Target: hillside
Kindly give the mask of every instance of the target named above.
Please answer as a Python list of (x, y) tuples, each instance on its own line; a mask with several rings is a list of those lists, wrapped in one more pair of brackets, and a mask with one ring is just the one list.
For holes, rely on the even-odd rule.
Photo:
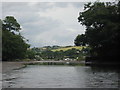
[(69, 47), (61, 47), (57, 49), (52, 49), (51, 51), (55, 52), (56, 51), (62, 51), (60, 50), (66, 51), (73, 48), (81, 50), (83, 47), (86, 48), (85, 46), (71, 46)]

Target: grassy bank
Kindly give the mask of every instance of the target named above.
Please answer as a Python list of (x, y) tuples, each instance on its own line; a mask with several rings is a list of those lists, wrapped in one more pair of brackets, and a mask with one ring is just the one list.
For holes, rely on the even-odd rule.
[(55, 52), (56, 51), (62, 51), (60, 50), (65, 51), (75, 48), (73, 49), (76, 49), (82, 50), (82, 48), (87, 48), (84, 46), (73, 46), (69, 47), (63, 47), (56, 49), (50, 50)]

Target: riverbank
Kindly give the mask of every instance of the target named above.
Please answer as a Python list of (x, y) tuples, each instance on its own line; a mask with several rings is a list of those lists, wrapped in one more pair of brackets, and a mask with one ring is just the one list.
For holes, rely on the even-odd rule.
[(21, 61), (23, 62), (15, 61), (10, 61), (12, 62), (6, 61), (8, 62), (2, 62), (1, 66), (2, 64), (1, 68), (2, 66), (2, 71), (3, 73), (7, 72), (11, 72), (12, 70), (19, 69), (26, 67), (26, 65), (74, 65), (72, 66), (76, 65), (79, 65), (84, 66), (85, 65), (84, 62), (80, 62), (76, 61), (72, 62), (60, 61)]
[(11, 72), (12, 70), (19, 69), (25, 67), (25, 62), (2, 62), (2, 73)]
[(112, 64), (114, 63), (110, 64), (106, 63), (108, 64), (105, 63), (101, 64), (96, 64), (86, 63), (81, 61), (81, 62), (76, 61), (72, 62), (74, 61), (70, 62), (66, 61), (67, 62), (63, 61), (15, 61), (7, 62), (9, 61), (5, 62), (2, 62), (2, 64), (0, 64), (0, 67), (2, 67), (0, 71), (2, 71), (2, 73), (11, 72), (12, 70), (19, 69), (26, 67), (28, 65), (66, 65), (79, 66), (77, 65), (83, 66), (87, 65), (90, 66), (88, 65), (93, 66), (111, 66), (109, 67), (113, 66), (117, 66), (117, 64)]

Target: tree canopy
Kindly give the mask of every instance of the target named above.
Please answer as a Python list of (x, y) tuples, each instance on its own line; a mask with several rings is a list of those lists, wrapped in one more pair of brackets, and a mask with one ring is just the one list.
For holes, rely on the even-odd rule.
[(19, 34), (14, 33), (17, 32), (19, 32), (20, 28), (21, 30), (20, 25), (17, 21), (13, 16), (8, 16), (5, 18), (6, 19), (2, 21), (2, 56), (3, 60), (8, 60), (21, 59), (25, 57), (26, 55), (27, 48), (30, 46), (25, 42), (23, 37)]
[(74, 42), (76, 46), (85, 46), (87, 44), (87, 40), (85, 35), (84, 34), (80, 34), (82, 35), (79, 35), (76, 37)]
[(8, 29), (6, 30), (13, 31), (11, 30), (19, 32), (20, 29), (21, 31), (20, 25), (17, 21), (13, 16), (6, 16), (4, 20), (3, 21), (3, 29)]
[[(75, 44), (77, 43), (83, 43), (84, 41), (81, 36), (86, 36), (85, 37), (88, 44), (92, 49), (91, 50), (91, 56), (102, 57), (118, 57), (118, 44), (120, 37), (120, 29), (119, 31), (120, 25), (120, 20), (119, 22), (120, 14), (120, 0), (117, 4), (113, 2), (105, 2), (107, 3), (102, 2), (88, 3), (84, 5), (84, 11), (79, 13), (78, 21), (81, 24), (86, 26), (86, 30), (84, 35), (83, 34), (78, 36), (76, 36), (80, 38), (76, 43), (76, 38), (75, 40)], [(80, 45), (82, 44), (78, 44)]]

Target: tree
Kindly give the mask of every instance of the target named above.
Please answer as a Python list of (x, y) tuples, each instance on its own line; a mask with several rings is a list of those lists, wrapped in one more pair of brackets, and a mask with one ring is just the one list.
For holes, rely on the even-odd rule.
[(87, 43), (87, 39), (85, 35), (86, 34), (80, 34), (82, 35), (78, 35), (75, 39), (74, 42), (76, 46), (85, 46)]
[(20, 29), (20, 25), (17, 23), (16, 19), (13, 18), (15, 17), (9, 16), (8, 16), (4, 19), (6, 20), (3, 20), (2, 35), (2, 53), (3, 57), (2, 55), (3, 60), (9, 60), (20, 59), (25, 58), (27, 49), (29, 46), (23, 39), (25, 39), (19, 34), (15, 34), (16, 30), (18, 33)]
[(78, 19), (78, 20), (81, 24), (86, 26), (86, 30), (85, 35), (87, 39), (87, 43), (89, 44), (92, 49), (91, 50), (91, 55), (94, 56), (99, 57), (114, 58), (119, 56), (118, 53), (118, 41), (120, 38), (120, 30), (119, 32), (120, 24), (119, 18), (120, 16), (120, 0), (117, 4), (108, 2), (107, 3), (99, 2), (85, 4), (84, 11), (85, 12), (80, 12)]
[(6, 29), (10, 31), (14, 30), (15, 31), (19, 32), (20, 29), (21, 31), (20, 25), (17, 21), (13, 16), (6, 16), (5, 20), (3, 20), (3, 29)]
[(27, 58), (31, 59), (35, 59), (35, 55), (36, 53), (32, 50), (27, 50), (26, 54), (27, 56)]

